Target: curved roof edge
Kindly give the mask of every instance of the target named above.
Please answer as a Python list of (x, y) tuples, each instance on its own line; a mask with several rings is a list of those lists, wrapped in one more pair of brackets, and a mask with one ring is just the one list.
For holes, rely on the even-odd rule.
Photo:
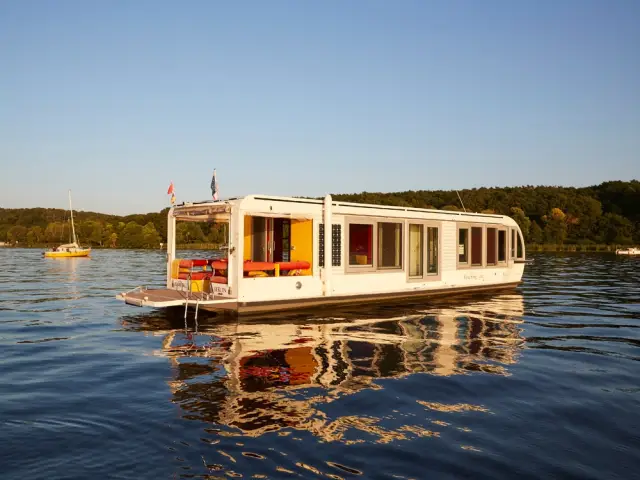
[[(455, 216), (468, 216), (482, 218), (509, 219), (517, 222), (507, 215), (483, 213), (463, 211), (456, 211), (437, 209), (430, 209), (389, 205), (373, 204), (351, 202), (336, 200), (332, 200), (332, 205), (337, 207), (342, 206), (347, 207), (367, 209), (379, 209), (399, 212), (434, 213)], [(241, 196), (223, 199), (215, 201), (210, 200), (191, 202), (184, 202), (172, 208), (178, 209), (191, 207), (221, 205), (228, 203), (238, 203), (242, 204), (245, 200), (262, 201), (272, 201), (310, 204), (317, 205), (322, 205), (325, 200), (312, 197), (304, 197), (282, 196), (258, 194), (250, 194), (245, 196)]]

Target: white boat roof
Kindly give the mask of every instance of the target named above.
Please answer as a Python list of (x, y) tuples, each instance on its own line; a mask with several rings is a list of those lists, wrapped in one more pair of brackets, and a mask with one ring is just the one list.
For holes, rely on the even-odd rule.
[[(183, 219), (190, 216), (194, 217), (208, 214), (218, 214), (230, 212), (230, 205), (267, 201), (265, 202), (285, 202), (295, 204), (323, 205), (324, 199), (304, 197), (294, 197), (254, 194), (215, 201), (209, 200), (198, 202), (185, 202), (174, 207), (174, 215)], [(507, 219), (512, 220), (510, 216), (496, 214), (421, 208), (350, 202), (338, 200), (332, 200), (333, 207), (347, 207), (355, 209), (382, 210), (397, 213), (405, 212), (410, 213), (430, 213), (454, 217), (467, 216), (488, 219)], [(219, 211), (214, 207), (221, 207)]]

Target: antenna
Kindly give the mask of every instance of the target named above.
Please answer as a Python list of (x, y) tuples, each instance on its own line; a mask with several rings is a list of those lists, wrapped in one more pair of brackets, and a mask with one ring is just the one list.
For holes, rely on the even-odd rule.
[(461, 203), (464, 211), (466, 214), (466, 207), (465, 209), (464, 204), (458, 191), (456, 189), (456, 192)]

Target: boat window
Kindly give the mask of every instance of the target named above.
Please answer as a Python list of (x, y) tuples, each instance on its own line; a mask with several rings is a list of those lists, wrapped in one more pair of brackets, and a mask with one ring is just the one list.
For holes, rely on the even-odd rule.
[(471, 264), (474, 266), (482, 266), (483, 246), (483, 236), (482, 227), (471, 227)]
[(524, 248), (522, 236), (518, 231), (517, 238), (517, 245), (516, 256), (519, 260), (524, 258)]
[(275, 218), (270, 221), (272, 230), (268, 235), (271, 240), (271, 243), (269, 247), (269, 260), (276, 262), (288, 262), (291, 258), (291, 243), (292, 239), (291, 230), (291, 219)]
[[(338, 224), (332, 224), (332, 266), (341, 266), (341, 229), (342, 225)], [(324, 225), (322, 222), (319, 226), (319, 238), (318, 242), (319, 254), (319, 266), (324, 268)]]
[(373, 266), (373, 224), (365, 224), (349, 223), (349, 265), (358, 266)]
[(428, 275), (438, 275), (439, 250), (438, 252), (439, 238), (439, 231), (438, 227), (427, 227), (427, 271)]
[(511, 258), (516, 258), (516, 231), (515, 229), (511, 229), (511, 243), (510, 241), (511, 249), (511, 255), (510, 253)]
[(492, 227), (488, 227), (486, 235), (487, 236), (486, 255), (486, 259), (487, 265), (497, 265), (497, 229)]
[(507, 252), (507, 239), (505, 230), (498, 230), (498, 262), (506, 262)]
[(313, 275), (312, 265), (314, 256), (313, 243), (313, 220), (305, 218), (264, 217), (245, 215), (243, 232), (244, 236), (243, 267), (243, 276), (252, 278), (294, 276), (308, 276)]
[(402, 268), (402, 223), (392, 223), (380, 222), (378, 225), (378, 268)]
[(423, 225), (417, 224), (409, 224), (409, 250), (408, 254), (409, 270), (409, 277), (423, 277), (423, 244), (424, 230)]
[(265, 217), (252, 217), (252, 236), (251, 243), (252, 247), (251, 260), (256, 261), (267, 261), (267, 225), (266, 218)]
[(461, 264), (468, 264), (469, 260), (469, 228), (460, 228), (458, 232), (458, 262)]

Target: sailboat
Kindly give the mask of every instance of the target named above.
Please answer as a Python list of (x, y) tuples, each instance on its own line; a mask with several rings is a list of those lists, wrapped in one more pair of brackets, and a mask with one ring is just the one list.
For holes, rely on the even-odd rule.
[(43, 252), (44, 257), (64, 258), (73, 257), (88, 257), (92, 249), (90, 247), (84, 248), (79, 245), (77, 239), (75, 232), (71, 199), (71, 190), (69, 190), (70, 219), (72, 230), (72, 243), (63, 244)]

